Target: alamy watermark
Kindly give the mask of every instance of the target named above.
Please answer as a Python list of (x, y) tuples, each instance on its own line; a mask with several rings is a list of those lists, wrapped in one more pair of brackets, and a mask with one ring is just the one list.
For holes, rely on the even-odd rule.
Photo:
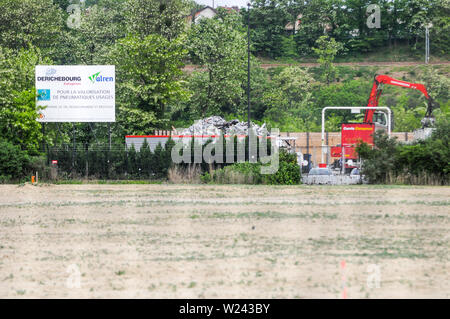
[(381, 28), (381, 13), (380, 6), (376, 4), (371, 4), (367, 7), (366, 12), (366, 14), (370, 14), (369, 15), (367, 19), (366, 24), (368, 28)]
[(79, 268), (76, 264), (72, 264), (67, 267), (66, 271), (69, 275), (66, 281), (66, 286), (68, 289), (81, 288), (81, 273)]
[(71, 4), (67, 7), (66, 11), (70, 14), (69, 15), (66, 22), (67, 26), (72, 29), (77, 29), (81, 27), (81, 9), (83, 5), (84, 7), (84, 1), (71, 0), (70, 2)]
[(371, 289), (376, 288), (380, 288), (381, 276), (381, 269), (379, 265), (375, 264), (369, 264), (367, 267), (367, 274), (368, 272), (366, 283), (367, 283), (367, 287)]

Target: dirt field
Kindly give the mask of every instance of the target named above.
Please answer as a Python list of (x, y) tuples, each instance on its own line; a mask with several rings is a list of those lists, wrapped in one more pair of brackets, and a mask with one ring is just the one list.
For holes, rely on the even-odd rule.
[(450, 228), (450, 187), (357, 186), (347, 187), (322, 187), (308, 186), (288, 187), (254, 186), (164, 185), (102, 185), (0, 186), (0, 298), (68, 297), (101, 298), (109, 297), (166, 298), (373, 298), (387, 297), (450, 298), (449, 240)]

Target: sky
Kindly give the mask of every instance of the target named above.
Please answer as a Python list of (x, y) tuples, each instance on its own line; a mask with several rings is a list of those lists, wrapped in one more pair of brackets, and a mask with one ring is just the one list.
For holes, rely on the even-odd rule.
[[(228, 7), (232, 6), (245, 7), (247, 4), (248, 0), (214, 0), (214, 5), (215, 9), (217, 6), (228, 6)], [(200, 4), (212, 6), (213, 0), (195, 0), (196, 2)]]

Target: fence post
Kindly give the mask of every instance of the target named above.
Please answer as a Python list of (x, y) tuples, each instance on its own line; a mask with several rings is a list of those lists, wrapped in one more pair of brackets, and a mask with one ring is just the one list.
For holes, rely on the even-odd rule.
[(76, 148), (75, 131), (75, 126), (73, 122), (73, 142), (72, 159), (72, 171), (74, 171), (75, 167), (75, 156)]
[(107, 177), (109, 180), (110, 176), (110, 165), (111, 141), (111, 124), (112, 123), (108, 122), (108, 129), (109, 143), (109, 147), (107, 157)]
[(309, 132), (310, 131), (306, 132), (306, 142), (307, 144), (306, 143), (307, 150), (307, 154), (310, 154), (309, 147)]
[(317, 157), (316, 150), (316, 146), (313, 145), (312, 148), (313, 163), (313, 167), (319, 166), (317, 164)]
[(129, 159), (128, 156), (128, 150), (126, 142), (125, 143), (125, 153), (126, 151), (125, 158), (125, 175), (127, 179), (129, 179), (128, 174)]
[(88, 162), (89, 156), (89, 150), (88, 152), (89, 147), (88, 143), (85, 143), (85, 154), (86, 152), (85, 161), (85, 173), (86, 179), (88, 179), (89, 171), (88, 166), (89, 164), (88, 165), (89, 160)]

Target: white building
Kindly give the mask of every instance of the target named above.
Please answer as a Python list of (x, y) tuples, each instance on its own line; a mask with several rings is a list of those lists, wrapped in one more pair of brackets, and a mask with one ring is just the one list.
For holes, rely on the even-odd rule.
[(190, 15), (186, 17), (186, 20), (189, 27), (193, 22), (194, 24), (197, 22), (201, 19), (204, 18), (213, 18), (217, 13), (217, 11), (211, 7), (209, 6), (207, 6), (202, 9), (197, 11)]

